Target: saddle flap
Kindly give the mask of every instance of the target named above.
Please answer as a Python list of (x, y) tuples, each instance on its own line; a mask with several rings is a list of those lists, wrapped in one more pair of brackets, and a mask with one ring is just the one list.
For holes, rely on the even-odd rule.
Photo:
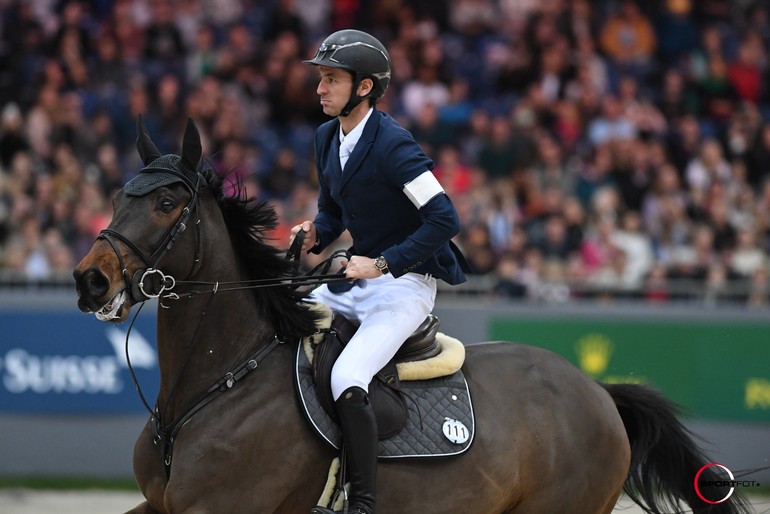
[(314, 382), (316, 383), (319, 393), (319, 401), (324, 410), (336, 421), (337, 416), (333, 398), (331, 392), (331, 369), (344, 348), (344, 342), (333, 328), (323, 338), (320, 344), (315, 345), (312, 365)]
[[(347, 343), (358, 328), (357, 324), (349, 320), (342, 315), (334, 312), (330, 329), (321, 342), (314, 347), (313, 364), (313, 376), (318, 392), (318, 400), (322, 407), (332, 419), (337, 420), (337, 415), (334, 401), (331, 391), (331, 369)], [(369, 386), (369, 393), (377, 420), (379, 438), (384, 439), (392, 436), (400, 431), (406, 423), (407, 410), (403, 399), (398, 391), (398, 374), (395, 363), (391, 362), (376, 375)]]
[[(320, 343), (314, 346), (314, 355), (313, 363), (314, 379), (318, 385), (320, 391), (331, 391), (330, 377), (332, 367), (347, 343), (354, 334), (358, 328), (358, 324), (354, 323), (339, 313), (333, 312), (329, 330)], [(322, 404), (329, 414), (336, 419), (336, 414), (333, 402), (329, 395), (323, 395)]]
[(399, 386), (398, 372), (395, 363), (391, 362), (376, 375), (369, 387), (369, 394), (377, 422), (379, 440), (387, 439), (399, 433), (405, 426), (407, 415), (407, 408)]
[(333, 311), (332, 315), (331, 330), (337, 333), (341, 341), (345, 344), (350, 340), (358, 329), (360, 325), (359, 323), (351, 321), (339, 312)]

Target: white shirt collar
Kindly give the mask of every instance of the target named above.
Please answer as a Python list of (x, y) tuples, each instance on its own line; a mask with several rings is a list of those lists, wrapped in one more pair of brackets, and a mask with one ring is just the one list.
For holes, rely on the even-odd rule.
[(359, 140), (363, 132), (365, 126), (373, 111), (373, 108), (370, 108), (364, 118), (346, 135), (342, 132), (342, 126), (340, 123), (339, 134), (341, 145), (349, 146), (351, 150)]
[(365, 116), (347, 135), (343, 134), (341, 123), (340, 125), (339, 132), (340, 144), (339, 155), (341, 167), (344, 170), (345, 165), (349, 157), (357, 143), (360, 139), (363, 133), (365, 126), (373, 111), (371, 107)]

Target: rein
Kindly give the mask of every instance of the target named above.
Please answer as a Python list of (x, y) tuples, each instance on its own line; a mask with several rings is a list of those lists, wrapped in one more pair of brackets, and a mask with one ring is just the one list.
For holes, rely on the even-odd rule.
[[(306, 235), (305, 231), (300, 228), (287, 252), (285, 259), (293, 263), (291, 276), (240, 281), (221, 282), (176, 280), (172, 277), (161, 273), (161, 280), (164, 290), (170, 291), (177, 285), (208, 286), (212, 289), (192, 291), (179, 295), (175, 293), (169, 294), (170, 298), (177, 299), (207, 292), (213, 293), (282, 286), (294, 288), (307, 285), (316, 286), (329, 283), (348, 281), (343, 272), (335, 273), (328, 273), (334, 261), (339, 257), (350, 259), (350, 253), (346, 250), (338, 250), (334, 252), (326, 259), (317, 265), (306, 274), (299, 275), (301, 249)], [(152, 271), (159, 273), (156, 269)]]

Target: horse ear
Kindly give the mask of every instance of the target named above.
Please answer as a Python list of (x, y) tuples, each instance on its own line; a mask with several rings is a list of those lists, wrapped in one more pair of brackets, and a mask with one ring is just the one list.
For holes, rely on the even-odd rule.
[(187, 124), (183, 139), (182, 150), (182, 160), (190, 170), (197, 170), (202, 154), (202, 148), (200, 134), (192, 118), (188, 118)]
[(148, 165), (156, 159), (162, 156), (161, 155), (157, 148), (150, 138), (142, 115), (139, 115), (137, 122), (137, 148), (140, 156), (144, 164)]

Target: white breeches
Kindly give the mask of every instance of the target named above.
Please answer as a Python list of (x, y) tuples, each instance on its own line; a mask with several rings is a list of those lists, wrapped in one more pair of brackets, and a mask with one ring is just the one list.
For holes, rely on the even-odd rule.
[(394, 355), (403, 343), (425, 319), (434, 308), (436, 293), (436, 279), (430, 276), (408, 273), (396, 279), (390, 273), (374, 279), (361, 280), (349, 291), (339, 294), (331, 293), (324, 284), (310, 294), (310, 300), (323, 302), (333, 310), (341, 313), (350, 320), (360, 322), (360, 327), (342, 352), (332, 369), (331, 386), (334, 399), (337, 400), (346, 389), (356, 386), (368, 392), (368, 386), (376, 373), (381, 370)]

